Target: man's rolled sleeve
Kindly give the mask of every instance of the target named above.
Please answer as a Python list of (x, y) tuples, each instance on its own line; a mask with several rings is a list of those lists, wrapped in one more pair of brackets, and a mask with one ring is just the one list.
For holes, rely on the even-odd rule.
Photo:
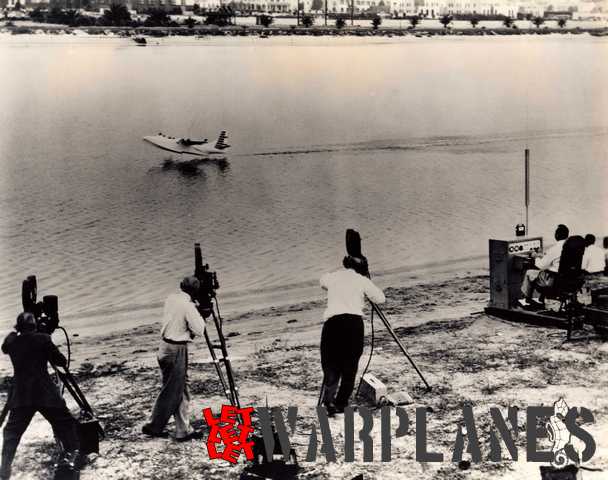
[(549, 248), (546, 252), (544, 256), (535, 260), (535, 266), (541, 270), (548, 270), (556, 259), (560, 258), (561, 254), (562, 244), (556, 244)]
[(385, 296), (382, 290), (375, 285), (369, 279), (365, 279), (367, 280), (365, 290), (365, 294), (369, 300), (375, 303), (380, 304), (385, 302), (386, 300)]
[(186, 308), (186, 319), (189, 328), (192, 333), (196, 336), (203, 336), (205, 327), (205, 322), (193, 303), (189, 303)]

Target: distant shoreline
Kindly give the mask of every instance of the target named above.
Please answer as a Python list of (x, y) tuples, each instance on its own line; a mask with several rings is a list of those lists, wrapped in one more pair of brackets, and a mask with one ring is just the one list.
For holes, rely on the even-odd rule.
[(364, 26), (346, 26), (338, 29), (335, 25), (315, 25), (307, 28), (302, 26), (276, 25), (266, 27), (255, 25), (234, 25), (222, 27), (210, 25), (191, 27), (105, 27), (101, 26), (71, 27), (65, 25), (37, 23), (24, 25), (17, 22), (13, 25), (0, 25), (0, 33), (9, 33), (13, 35), (28, 34), (47, 34), (51, 35), (64, 34), (68, 35), (85, 34), (99, 36), (108, 36), (131, 37), (140, 36), (157, 38), (172, 36), (255, 36), (263, 38), (274, 36), (345, 36), (368, 37), (399, 37), (470, 36), (494, 36), (567, 34), (574, 35), (587, 34), (599, 37), (608, 37), (608, 26), (592, 27), (556, 28), (552, 27), (536, 28), (508, 28), (504, 27), (492, 28), (455, 27), (449, 28), (427, 26), (415, 28), (406, 27), (381, 26), (376, 29)]

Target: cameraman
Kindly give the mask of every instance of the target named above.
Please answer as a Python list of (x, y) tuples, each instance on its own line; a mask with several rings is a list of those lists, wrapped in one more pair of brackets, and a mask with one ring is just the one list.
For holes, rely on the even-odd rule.
[(205, 323), (192, 300), (200, 288), (200, 281), (195, 277), (185, 277), (180, 284), (181, 291), (170, 295), (165, 302), (163, 324), (161, 331), (161, 340), (157, 358), (162, 376), (162, 388), (156, 400), (150, 421), (142, 427), (142, 432), (146, 435), (152, 437), (167, 437), (164, 429), (170, 418), (174, 417), (176, 430), (175, 439), (181, 443), (198, 437), (199, 433), (194, 431), (190, 424), (190, 414), (188, 380), (187, 376), (188, 362), (188, 345), (195, 337), (204, 335)]
[(348, 256), (343, 259), (344, 269), (325, 274), (320, 280), (321, 287), (327, 291), (328, 300), (326, 309), (323, 316), (325, 321), (322, 331), (321, 344), (321, 360), (324, 377), (324, 396), (322, 400), (329, 414), (342, 413), (347, 405), (354, 386), (359, 360), (363, 350), (364, 330), (362, 315), (365, 298), (377, 303), (385, 303), (384, 292), (365, 276), (356, 272), (367, 272), (367, 262), (362, 258)]
[(0, 469), (0, 480), (10, 479), (12, 463), (20, 440), (35, 413), (39, 411), (51, 425), (56, 436), (60, 441), (66, 452), (63, 460), (73, 464), (78, 454), (78, 439), (75, 426), (75, 421), (47, 371), (47, 362), (62, 367), (67, 365), (66, 359), (53, 343), (50, 335), (36, 332), (36, 320), (33, 314), (25, 312), (17, 316), (16, 331), (9, 334), (4, 341), (1, 348), (4, 353), (9, 355), (14, 368), (13, 385), (6, 404), (10, 412), (7, 424), (4, 429), (4, 441), (2, 451), (2, 461)]

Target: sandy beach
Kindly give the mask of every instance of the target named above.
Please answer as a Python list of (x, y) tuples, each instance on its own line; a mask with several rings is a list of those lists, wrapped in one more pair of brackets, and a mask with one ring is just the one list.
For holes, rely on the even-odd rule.
[[(525, 415), (519, 414), (519, 461), (487, 462), (489, 407), (551, 405), (561, 397), (571, 406), (585, 406), (593, 412), (596, 423), (588, 428), (599, 447), (589, 466), (605, 472), (584, 471), (584, 479), (601, 479), (608, 467), (608, 401), (606, 397), (608, 346), (598, 341), (564, 343), (564, 331), (514, 324), (484, 315), (483, 310), (488, 298), (488, 276), (482, 272), (437, 273), (424, 280), (411, 276), (408, 283), (386, 288), (387, 302), (383, 309), (398, 334), (434, 389), (428, 394), (380, 322), (375, 322), (375, 351), (369, 371), (385, 382), (391, 393), (406, 389), (415, 401), (406, 407), (411, 419), (417, 406), (429, 406), (428, 447), (445, 454), (445, 463), (416, 463), (413, 430), (407, 436), (393, 440), (391, 463), (379, 462), (379, 441), (375, 445), (375, 463), (363, 463), (360, 444), (355, 444), (355, 463), (344, 463), (341, 452), (336, 463), (328, 463), (320, 456), (315, 463), (301, 462), (300, 478), (349, 479), (361, 473), (364, 478), (476, 479), (494, 478), (509, 479), (539, 478), (538, 464), (525, 462)], [(225, 462), (210, 461), (203, 439), (181, 444), (169, 439), (146, 439), (139, 430), (146, 420), (160, 384), (155, 358), (160, 323), (151, 319), (151, 323), (125, 331), (73, 338), (73, 370), (106, 430), (107, 438), (102, 442), (100, 455), (91, 457), (81, 474), (83, 479), (195, 478), (214, 479), (239, 478), (245, 464), (232, 466)], [(284, 306), (264, 308), (225, 318), (225, 328), (243, 405), (283, 407), (297, 404), (299, 420), (292, 442), (300, 459), (305, 458), (321, 376), (318, 351), (324, 301), (319, 299)], [(37, 416), (23, 439), (14, 464), (14, 479), (48, 479), (54, 451), (50, 427)], [(216, 413), (224, 401), (204, 343), (197, 342), (190, 351), (190, 377), (194, 424), (204, 428), (201, 410), (210, 406)], [(465, 471), (449, 461), (463, 404), (473, 404), (484, 460)], [(340, 453), (345, 430), (340, 415), (330, 420), (334, 444)], [(370, 331), (366, 322), (366, 348), (360, 363), (360, 370), (368, 359)], [(379, 411), (375, 411), (373, 419), (379, 423)], [(1, 395), (6, 396), (6, 381)], [(548, 447), (546, 439), (540, 446)]]

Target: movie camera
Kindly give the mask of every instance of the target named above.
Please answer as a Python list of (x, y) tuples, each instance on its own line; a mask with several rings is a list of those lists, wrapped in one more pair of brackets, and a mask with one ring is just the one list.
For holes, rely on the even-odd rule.
[(37, 302), (38, 294), (37, 277), (32, 275), (27, 277), (22, 283), (22, 300), (23, 310), (34, 315), (38, 332), (51, 335), (56, 330), (60, 330), (65, 334), (67, 350), (67, 365), (63, 367), (52, 365), (59, 380), (74, 399), (80, 410), (80, 414), (77, 420), (77, 429), (80, 445), (80, 454), (99, 453), (99, 440), (103, 438), (105, 434), (90, 405), (69, 369), (71, 358), (71, 346), (69, 336), (66, 330), (59, 325), (59, 318), (58, 297), (54, 295), (44, 295), (41, 302)]
[(205, 320), (214, 312), (213, 301), (216, 297), (216, 290), (220, 288), (216, 272), (210, 271), (209, 264), (204, 264), (201, 250), (200, 243), (195, 243), (195, 269), (194, 276), (199, 280), (200, 284), (198, 292), (195, 292), (194, 298), (198, 304), (199, 311)]
[(22, 287), (22, 303), (24, 312), (28, 312), (33, 314), (36, 320), (37, 330), (42, 333), (52, 334), (59, 327), (58, 298), (56, 295), (47, 295), (43, 297), (41, 302), (37, 302), (37, 297), (38, 289), (36, 276), (32, 276), (27, 277), (23, 282)]
[[(190, 294), (199, 312), (204, 319), (211, 317), (215, 326), (217, 337), (217, 342), (212, 342), (209, 333), (209, 329), (205, 327), (204, 336), (223, 391), (230, 404), (240, 408), (240, 403), (238, 391), (222, 327), (223, 323), (219, 308), (219, 304), (216, 294), (219, 284), (216, 272), (210, 270), (208, 263), (204, 265), (200, 243), (195, 243), (195, 264), (194, 275), (199, 281), (200, 285), (199, 290)], [(215, 354), (218, 350), (220, 355)]]
[[(348, 229), (346, 232), (346, 240), (347, 260), (357, 273), (366, 276), (370, 279), (369, 265), (366, 257), (362, 254), (361, 239), (360, 235), (355, 229)], [(409, 354), (396, 334), (392, 326), (379, 306), (370, 301), (370, 305), (372, 309), (372, 348), (368, 362), (361, 378), (365, 377), (367, 371), (373, 354), (374, 333), (373, 324), (373, 314), (375, 313), (382, 322), (392, 338), (415, 371), (423, 382), (427, 391), (431, 391), (432, 388), (423, 375)], [(359, 394), (362, 383), (360, 382), (356, 393)]]
[[(386, 394), (386, 389), (383, 384), (376, 379), (373, 375), (367, 375), (374, 351), (375, 336), (374, 323), (374, 315), (376, 315), (382, 322), (390, 335), (424, 384), (427, 392), (431, 392), (432, 388), (423, 375), (403, 345), (390, 323), (381, 309), (373, 302), (369, 301), (372, 310), (371, 321), (371, 330), (370, 355), (366, 366), (362, 374), (356, 394), (357, 398), (364, 391), (371, 392), (371, 396), (375, 398), (375, 403), (379, 403), (380, 397)], [(361, 239), (360, 235), (355, 229), (348, 229), (346, 232), (346, 245), (347, 255), (344, 260), (344, 266), (347, 268), (352, 268), (359, 274), (370, 278), (369, 265), (366, 257), (362, 254)], [(320, 405), (324, 394), (325, 379), (324, 378), (319, 396), (318, 405)], [(401, 394), (392, 398), (404, 398), (409, 395)]]

